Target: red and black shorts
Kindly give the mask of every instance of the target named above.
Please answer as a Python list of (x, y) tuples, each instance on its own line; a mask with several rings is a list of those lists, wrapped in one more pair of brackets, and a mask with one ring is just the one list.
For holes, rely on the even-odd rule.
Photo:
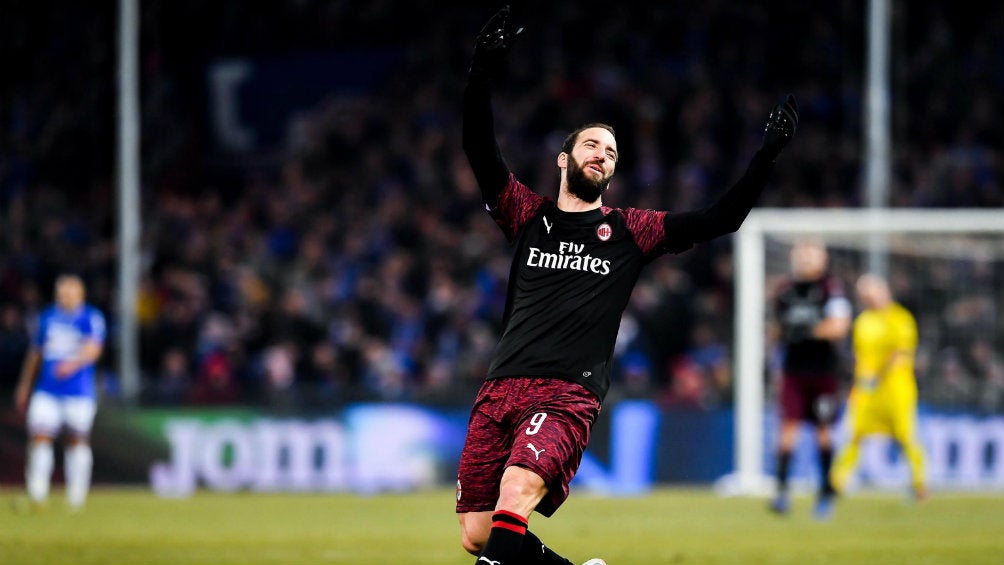
[(831, 425), (837, 418), (839, 405), (837, 396), (838, 388), (838, 378), (835, 373), (823, 372), (790, 372), (784, 374), (781, 381), (780, 402), (782, 420), (801, 420), (817, 425)]
[(579, 384), (555, 378), (497, 378), (484, 381), (473, 406), (458, 471), (456, 512), (460, 513), (494, 511), (498, 499), (501, 479), (505, 469), (514, 465), (528, 469), (542, 477), (549, 490), (535, 510), (545, 516), (551, 516), (568, 496), (570, 482), (575, 475), (588, 442), (591, 429), (600, 411), (600, 403), (597, 397)]

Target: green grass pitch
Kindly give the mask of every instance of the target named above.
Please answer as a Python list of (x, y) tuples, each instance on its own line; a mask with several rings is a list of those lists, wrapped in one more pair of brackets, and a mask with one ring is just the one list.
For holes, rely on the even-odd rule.
[[(161, 499), (146, 490), (95, 489), (83, 514), (67, 514), (58, 490), (49, 506), (41, 512), (19, 513), (10, 506), (0, 507), (0, 564), (204, 564), (208, 565), (305, 564), (378, 565), (406, 564), (470, 565), (474, 560), (461, 551), (451, 489), (398, 495), (301, 494), (297, 495), (198, 493), (189, 499)], [(531, 517), (531, 528), (549, 545), (579, 564), (592, 556), (603, 557), (611, 565), (692, 564), (696, 565), (815, 564), (1004, 565), (1004, 495), (936, 493), (924, 507), (914, 507), (895, 495), (862, 493), (840, 500), (831, 522), (812, 521), (810, 497), (796, 498), (792, 514), (781, 518), (768, 513), (764, 498), (722, 498), (707, 490), (661, 489), (639, 498), (604, 498), (573, 490), (572, 496), (553, 518)], [(6, 489), (0, 493), (9, 502), (23, 499), (20, 491)]]

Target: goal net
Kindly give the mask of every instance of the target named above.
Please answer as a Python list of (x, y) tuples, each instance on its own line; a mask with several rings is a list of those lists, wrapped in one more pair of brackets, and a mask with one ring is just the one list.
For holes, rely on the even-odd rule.
[[(735, 472), (719, 482), (720, 489), (733, 494), (764, 494), (772, 489), (774, 413), (777, 346), (769, 342), (767, 328), (771, 318), (773, 283), (789, 272), (788, 251), (797, 238), (808, 236), (821, 240), (829, 250), (830, 271), (843, 281), (854, 306), (853, 284), (858, 276), (870, 271), (888, 277), (895, 298), (915, 314), (920, 332), (916, 370), (921, 404), (939, 409), (978, 413), (1001, 413), (1004, 409), (1001, 360), (1004, 352), (1004, 211), (990, 210), (755, 209), (735, 237), (736, 301), (734, 374), (735, 380)], [(846, 354), (849, 368), (851, 361), (848, 341)]]

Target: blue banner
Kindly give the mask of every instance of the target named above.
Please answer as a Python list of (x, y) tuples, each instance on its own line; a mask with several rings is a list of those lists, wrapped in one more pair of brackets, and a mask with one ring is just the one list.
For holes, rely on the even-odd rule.
[[(405, 491), (453, 484), (465, 434), (470, 407), (434, 408), (419, 404), (355, 404), (333, 413), (292, 418), (274, 416), (249, 408), (215, 409), (123, 409), (110, 406), (100, 409), (92, 438), (95, 456), (94, 479), (98, 484), (148, 482), (159, 495), (174, 497), (186, 496), (200, 488), (221, 491), (321, 491), (370, 492)], [(633, 400), (607, 404), (597, 423), (573, 486), (612, 495), (642, 494), (658, 484), (710, 484), (733, 471), (734, 416), (731, 410), (706, 411), (662, 408), (648, 400)], [(944, 414), (922, 411), (917, 428), (927, 456), (928, 483), (934, 489), (1004, 491), (1004, 416), (982, 417), (969, 414)], [(886, 437), (867, 440), (853, 488), (906, 488), (909, 483), (908, 470), (898, 448)], [(794, 486), (810, 488), (819, 482), (814, 434), (806, 427), (792, 461), (791, 478)], [(5, 444), (18, 449), (8, 459), (9, 481), (21, 480), (25, 430), (7, 427)], [(771, 412), (765, 420), (766, 434), (764, 473), (773, 473), (776, 417)], [(838, 444), (845, 439), (842, 423), (835, 429)]]

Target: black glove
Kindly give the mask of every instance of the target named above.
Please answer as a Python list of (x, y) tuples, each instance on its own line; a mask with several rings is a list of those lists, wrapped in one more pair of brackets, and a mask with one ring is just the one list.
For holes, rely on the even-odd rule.
[(495, 82), (503, 80), (508, 72), (508, 55), (517, 36), (523, 32), (523, 28), (517, 26), (510, 12), (510, 7), (508, 3), (495, 14), (491, 18), (483, 27), (476, 38), (474, 51), (468, 76), (473, 79), (484, 79)]
[(798, 104), (792, 94), (788, 94), (786, 101), (782, 104), (776, 105), (771, 112), (764, 130), (764, 134), (761, 148), (774, 159), (790, 141), (796, 132), (799, 116)]

